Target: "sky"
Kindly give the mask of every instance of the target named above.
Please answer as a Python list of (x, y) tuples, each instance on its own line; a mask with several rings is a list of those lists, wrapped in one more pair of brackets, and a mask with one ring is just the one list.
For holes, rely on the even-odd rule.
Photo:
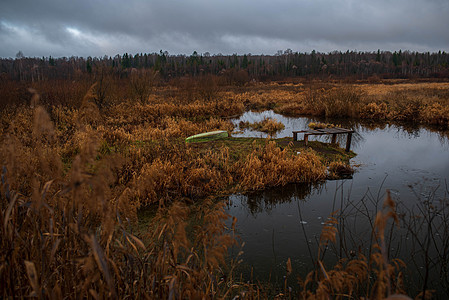
[(198, 53), (223, 54), (274, 54), (279, 50), (291, 49), (295, 52), (324, 52), (353, 50), (360, 51), (389, 51), (406, 50), (424, 52), (449, 51), (449, 0), (253, 0), (97, 0), (1, 0), (0, 5), (0, 57), (15, 57), (20, 50), (27, 57), (56, 57), (87, 56), (100, 57), (126, 53), (151, 53), (163, 50), (173, 55)]

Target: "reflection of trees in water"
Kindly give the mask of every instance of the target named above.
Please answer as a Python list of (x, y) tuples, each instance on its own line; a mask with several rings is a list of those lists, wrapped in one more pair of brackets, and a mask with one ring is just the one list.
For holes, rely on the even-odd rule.
[(256, 214), (262, 212), (269, 212), (275, 208), (277, 204), (293, 202), (292, 201), (296, 200), (303, 200), (310, 195), (312, 191), (316, 190), (321, 191), (323, 184), (321, 183), (309, 184), (311, 183), (299, 183), (297, 184), (289, 184), (285, 186), (273, 188), (261, 191), (252, 192), (246, 195), (245, 200), (248, 208), (252, 214)]
[[(353, 145), (357, 146), (365, 140), (360, 133), (373, 131), (376, 130), (385, 130), (389, 128), (396, 130), (398, 135), (402, 137), (413, 138), (419, 137), (423, 132), (423, 130), (430, 132), (437, 135), (439, 141), (442, 146), (449, 146), (449, 130), (436, 126), (422, 125), (422, 124), (406, 122), (382, 122), (365, 120), (343, 119), (324, 119), (322, 122), (337, 124), (345, 128), (351, 129), (355, 131), (352, 141)], [(346, 142), (346, 135), (337, 136), (337, 140), (341, 145)], [(328, 142), (332, 139), (327, 135), (325, 141)]]
[(422, 134), (428, 132), (432, 134), (437, 136), (438, 141), (440, 142), (441, 146), (449, 146), (449, 130), (442, 130), (441, 128), (432, 126), (426, 126), (415, 124), (401, 123), (396, 124), (392, 124), (392, 127), (396, 130), (399, 137), (414, 138), (418, 138)]
[(411, 207), (402, 203), (397, 207), (401, 217), (401, 229), (407, 233), (401, 240), (407, 254), (404, 260), (407, 264), (407, 266), (419, 274), (419, 280), (422, 287), (426, 287), (430, 289), (436, 288), (438, 294), (436, 298), (449, 298), (449, 191), (447, 185), (445, 187), (445, 195), (440, 198), (435, 196), (436, 192), (442, 187), (429, 188), (428, 186), (415, 185), (410, 187), (416, 197), (416, 205)]
[[(272, 117), (286, 125), (285, 133), (288, 137), (291, 133), (290, 129), (297, 130), (307, 129), (308, 124), (312, 122), (331, 123), (345, 128), (352, 129), (356, 132), (352, 138), (352, 146), (356, 147), (365, 141), (360, 133), (373, 131), (374, 130), (385, 130), (390, 128), (394, 128), (398, 130), (398, 133), (403, 134), (407, 137), (418, 137), (423, 129), (430, 132), (437, 134), (441, 145), (445, 146), (449, 146), (449, 130), (436, 126), (421, 125), (417, 123), (403, 122), (382, 121), (351, 119), (331, 118), (313, 117), (301, 117), (295, 118), (291, 117), (287, 117), (277, 114), (270, 110), (270, 111), (259, 112), (257, 113), (253, 112), (233, 121), (236, 125), (240, 120), (252, 122), (260, 121), (265, 117)], [(331, 136), (326, 135), (324, 136), (310, 136), (311, 140), (317, 140), (325, 142), (331, 142)], [(340, 145), (344, 146), (346, 142), (346, 135), (337, 135), (337, 141)], [(255, 136), (249, 133), (244, 136)]]
[(445, 131), (441, 131), (437, 132), (438, 136), (438, 139), (441, 145), (444, 146), (449, 147), (449, 130)]
[[(352, 135), (351, 146), (351, 150), (356, 147), (363, 143), (365, 139), (359, 132), (361, 131), (355, 130), (355, 131)], [(338, 134), (336, 140), (336, 142), (341, 146), (339, 147), (346, 148), (347, 134)], [(320, 136), (321, 141), (325, 142), (326, 143), (331, 143), (332, 139), (332, 135), (322, 135), (324, 136)], [(309, 135), (309, 141), (310, 139), (311, 135), (310, 137)]]
[[(399, 193), (391, 193), (397, 205), (395, 211), (399, 218), (399, 223), (395, 224), (390, 220), (385, 229), (386, 253), (389, 261), (398, 258), (404, 261), (407, 267), (404, 271), (406, 290), (412, 297), (424, 289), (436, 289), (436, 298), (449, 299), (449, 189), (448, 185), (431, 187), (426, 183), (409, 186), (417, 199), (399, 199)], [(351, 189), (346, 190), (342, 181), (336, 188), (332, 209), (338, 221), (336, 225), (338, 231), (336, 243), (329, 244), (319, 258), (333, 266), (338, 259), (355, 259), (360, 258), (362, 254), (368, 258), (376, 251), (374, 245), (379, 242), (373, 232), (377, 211), (381, 210), (386, 194), (383, 184), (377, 188), (368, 188), (362, 197), (351, 197)], [(323, 190), (324, 184), (313, 185), (307, 184), (291, 184), (286, 186), (252, 193), (243, 197), (242, 201), (253, 215), (263, 212), (268, 213), (280, 204), (297, 201), (299, 210), (299, 200), (306, 200), (312, 192), (319, 193)], [(311, 259), (316, 262), (316, 250), (320, 241), (311, 239), (309, 254)], [(304, 231), (304, 236), (318, 236), (308, 227), (301, 225)]]

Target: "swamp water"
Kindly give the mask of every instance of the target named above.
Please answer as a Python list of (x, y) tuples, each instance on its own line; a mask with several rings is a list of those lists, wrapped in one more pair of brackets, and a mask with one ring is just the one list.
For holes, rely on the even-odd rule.
[[(388, 227), (388, 251), (391, 258), (400, 258), (407, 264), (406, 281), (407, 289), (411, 296), (427, 282), (427, 288), (437, 289), (437, 297), (449, 296), (449, 280), (447, 272), (444, 268), (448, 266), (449, 252), (449, 209), (448, 205), (449, 163), (449, 142), (447, 133), (431, 131), (422, 127), (408, 128), (398, 125), (369, 126), (345, 121), (325, 120), (332, 123), (356, 130), (350, 149), (358, 154), (350, 163), (358, 165), (352, 179), (328, 181), (314, 185), (304, 184), (295, 184), (254, 193), (231, 195), (228, 200), (228, 213), (237, 218), (237, 233), (241, 242), (245, 242), (243, 249), (233, 249), (234, 254), (243, 250), (241, 269), (246, 278), (255, 281), (270, 282), (282, 290), (287, 258), (291, 259), (293, 270), (288, 282), (289, 286), (296, 286), (296, 275), (304, 277), (311, 271), (317, 258), (319, 240), (323, 224), (331, 213), (338, 210), (339, 228), (336, 245), (330, 246), (324, 258), (328, 266), (333, 266), (340, 256), (349, 258), (358, 252), (369, 255), (372, 228), (377, 210), (381, 209), (388, 189), (401, 212), (401, 225)], [(248, 112), (233, 121), (237, 128), (239, 121), (257, 122), (266, 117), (274, 118), (283, 123), (286, 128), (275, 137), (292, 137), (292, 130), (306, 130), (308, 123), (324, 120), (285, 117), (270, 111), (260, 113)], [(255, 131), (245, 130), (232, 136), (257, 137), (266, 137), (266, 135)], [(310, 140), (330, 141), (328, 136), (310, 136)], [(345, 145), (346, 135), (341, 135), (339, 142), (341, 146)], [(417, 220), (414, 215), (421, 215)], [(299, 134), (298, 139), (304, 138)]]

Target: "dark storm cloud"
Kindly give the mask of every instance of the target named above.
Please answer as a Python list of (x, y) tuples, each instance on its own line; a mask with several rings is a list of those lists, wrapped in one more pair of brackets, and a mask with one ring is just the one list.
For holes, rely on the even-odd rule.
[(395, 1), (379, 0), (281, 0), (277, 1), (253, 0), (243, 1), (231, 0), (227, 1), (199, 0), (183, 1), (177, 0), (155, 1), (132, 0), (128, 1), (61, 0), (27, 1), (2, 1), (0, 13), (0, 56), (13, 56), (21, 49), (27, 56), (89, 56), (114, 55), (118, 53), (157, 52), (162, 49), (174, 54), (179, 53), (189, 54), (195, 51), (217, 53), (257, 53), (274, 54), (276, 50), (290, 48), (296, 51), (325, 51), (354, 49), (371, 51), (378, 50), (413, 50), (424, 51), (449, 50), (449, 0), (399, 0)]

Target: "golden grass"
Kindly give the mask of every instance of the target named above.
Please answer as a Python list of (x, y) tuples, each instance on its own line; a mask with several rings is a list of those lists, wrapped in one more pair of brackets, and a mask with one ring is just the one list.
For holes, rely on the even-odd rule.
[(269, 186), (273, 186), (284, 185), (293, 182), (313, 182), (325, 179), (325, 168), (316, 154), (312, 152), (304, 152), (299, 155), (290, 154), (287, 148), (283, 150), (276, 146), (274, 142), (268, 142), (267, 144), (255, 150), (247, 157), (240, 169), (240, 186), (244, 189), (260, 189)]
[(361, 84), (360, 87), (363, 92), (368, 96), (376, 96), (374, 97), (384, 96), (390, 93), (399, 92), (418, 90), (428, 90), (445, 91), (449, 90), (449, 82), (418, 82), (416, 83), (406, 83), (384, 84)]
[[(204, 200), (196, 213), (199, 226), (192, 228), (195, 238), (189, 240), (186, 233), (187, 219), (190, 214), (189, 206), (175, 200), (180, 196), (166, 194), (172, 191), (195, 195), (208, 189), (202, 181), (211, 178), (206, 160), (190, 161), (191, 167), (177, 178), (179, 165), (174, 165), (188, 150), (179, 150), (169, 145), (159, 144), (160, 150), (170, 157), (179, 156), (172, 161), (159, 157), (143, 164), (138, 176), (128, 173), (138, 170), (138, 165), (144, 156), (135, 151), (120, 155), (110, 155), (105, 159), (100, 159), (98, 149), (104, 127), (97, 131), (89, 118), (79, 118), (75, 134), (68, 144), (77, 149), (68, 169), (64, 170), (59, 152), (63, 150), (58, 141), (60, 137), (58, 131), (50, 120), (50, 116), (41, 106), (37, 106), (25, 122), (15, 123), (12, 129), (33, 129), (28, 132), (23, 131), (20, 136), (10, 135), (2, 136), (2, 181), (0, 193), (1, 205), (1, 256), (0, 281), (2, 297), (79, 298), (119, 298), (130, 297), (165, 298), (174, 297), (181, 298), (214, 297), (226, 293), (228, 286), (220, 280), (226, 271), (222, 268), (227, 247), (234, 243), (233, 237), (225, 232), (223, 205)], [(135, 217), (137, 207), (150, 203), (158, 202), (161, 207), (149, 224), (148, 232), (140, 237), (133, 235), (129, 220)], [(218, 165), (226, 158), (226, 154), (211, 153), (205, 157)], [(109, 142), (122, 139), (118, 134), (109, 134), (106, 138)]]
[(243, 121), (239, 123), (239, 128), (241, 129), (250, 128), (253, 130), (260, 131), (266, 133), (270, 135), (270, 137), (274, 136), (277, 132), (282, 131), (285, 127), (283, 123), (271, 118), (264, 118), (262, 121), (253, 123), (245, 122), (243, 122)]
[(308, 124), (308, 127), (312, 129), (319, 129), (330, 128), (334, 128), (339, 127), (339, 125), (335, 125), (330, 123), (323, 123), (317, 122), (319, 123), (312, 122)]
[(415, 83), (391, 82), (375, 84), (346, 84), (329, 82), (298, 85), (276, 84), (248, 87), (245, 91), (228, 95), (239, 101), (242, 101), (247, 109), (258, 110), (272, 109), (276, 112), (288, 116), (294, 116), (309, 115), (342, 118), (357, 118), (378, 121), (403, 121), (442, 126), (446, 129), (449, 125), (449, 82), (427, 82)]
[[(230, 131), (234, 128), (228, 117), (240, 114), (247, 108), (262, 109), (273, 108), (277, 111), (379, 119), (405, 120), (448, 126), (447, 85), (422, 87), (411, 92), (406, 89), (375, 94), (358, 86), (330, 86), (315, 88), (302, 85), (282, 85), (256, 86), (224, 92), (216, 89), (214, 83), (205, 84), (203, 91), (191, 90), (187, 99), (182, 88), (169, 86), (140, 91), (136, 80), (136, 92), (125, 102), (129, 89), (120, 89), (116, 80), (110, 80), (108, 90), (96, 85), (83, 97), (89, 86), (82, 83), (60, 85), (67, 90), (57, 88), (53, 95), (49, 93), (51, 82), (40, 82), (33, 87), (42, 93), (40, 98), (34, 90), (31, 108), (29, 104), (3, 110), (1, 116), (0, 162), (2, 167), (0, 228), (1, 236), (0, 284), (2, 297), (81, 298), (215, 298), (228, 296), (243, 286), (228, 286), (233, 275), (224, 261), (228, 247), (234, 243), (232, 233), (225, 232), (223, 205), (214, 203), (211, 198), (221, 193), (259, 189), (295, 182), (312, 182), (326, 179), (326, 165), (317, 153), (310, 150), (297, 154), (288, 147), (282, 149), (273, 142), (251, 145), (247, 154), (235, 153), (227, 146), (203, 150), (184, 144), (183, 138), (194, 133), (220, 129)], [(365, 279), (367, 258), (360, 257), (358, 262), (345, 262), (328, 271), (323, 267), (304, 284), (304, 295), (311, 298), (340, 293), (357, 295), (358, 287), (371, 281)], [(378, 256), (371, 258), (379, 282), (370, 289), (376, 295), (386, 296), (397, 287), (387, 284), (395, 281), (398, 267)], [(137, 209), (147, 206), (158, 207), (145, 234), (133, 234), (133, 222), (137, 220)], [(346, 168), (340, 162), (328, 165), (332, 174)], [(243, 285), (251, 292), (249, 297), (257, 297), (258, 287)], [(192, 225), (188, 220), (193, 213), (198, 223)], [(201, 202), (201, 206), (190, 206), (186, 203)], [(271, 127), (280, 128), (279, 124), (273, 122)], [(332, 231), (326, 235), (332, 241)]]

